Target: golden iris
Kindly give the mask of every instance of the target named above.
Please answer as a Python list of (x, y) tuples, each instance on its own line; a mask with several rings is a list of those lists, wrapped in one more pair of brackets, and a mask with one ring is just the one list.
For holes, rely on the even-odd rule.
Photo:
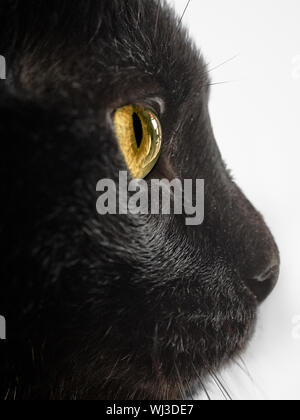
[(125, 159), (127, 165), (133, 178), (138, 179), (143, 179), (151, 172), (158, 160), (162, 145), (162, 131), (160, 122), (157, 116), (150, 110), (138, 105), (129, 105), (116, 110), (114, 117), (114, 124), (120, 147)]

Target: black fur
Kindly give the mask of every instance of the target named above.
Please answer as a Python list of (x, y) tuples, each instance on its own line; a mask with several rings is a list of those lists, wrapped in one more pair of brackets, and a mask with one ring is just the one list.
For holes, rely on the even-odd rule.
[[(7, 320), (8, 340), (0, 343), (0, 397), (8, 399), (155, 399), (180, 398), (190, 393), (212, 372), (241, 352), (253, 331), (258, 300), (264, 298), (270, 290), (261, 293), (256, 279), (270, 268), (274, 269), (267, 289), (276, 281), (279, 264), (277, 247), (261, 216), (255, 211), (228, 174), (215, 142), (208, 113), (209, 79), (203, 59), (179, 24), (179, 20), (164, 3), (153, 0), (90, 0), (14, 1), (2, 0), (0, 6), (0, 53), (7, 58), (7, 81), (0, 81), (1, 191), (1, 283), (0, 312)], [(150, 177), (204, 178), (206, 182), (206, 217), (203, 226), (186, 228), (183, 217), (149, 216), (99, 216), (96, 212), (96, 184), (100, 178), (117, 178), (120, 170), (126, 170), (111, 123), (111, 113), (119, 106), (135, 103), (148, 103), (155, 97), (162, 98), (167, 106), (160, 116), (163, 129), (163, 154)]]

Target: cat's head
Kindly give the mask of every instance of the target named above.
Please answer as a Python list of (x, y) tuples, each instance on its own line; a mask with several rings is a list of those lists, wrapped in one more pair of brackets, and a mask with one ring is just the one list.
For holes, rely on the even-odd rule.
[[(7, 318), (8, 340), (0, 345), (1, 392), (9, 398), (179, 398), (190, 392), (216, 370), (243, 350), (253, 331), (258, 303), (265, 299), (277, 281), (279, 269), (279, 254), (273, 239), (261, 216), (246, 199), (228, 172), (217, 147), (208, 112), (210, 81), (205, 63), (172, 11), (162, 2), (151, 0), (122, 0), (34, 2), (36, 1), (2, 1), (0, 8), (0, 52), (7, 58), (7, 80), (0, 85), (1, 185), (1, 314)], [(205, 179), (205, 219), (201, 226), (186, 226), (184, 216), (142, 215), (102, 216), (96, 213), (97, 183), (102, 178), (117, 180), (120, 171), (128, 169), (120, 149), (113, 121), (114, 111), (128, 105), (138, 105), (154, 111), (162, 126), (162, 150), (158, 161), (146, 179), (148, 183), (154, 178)]]

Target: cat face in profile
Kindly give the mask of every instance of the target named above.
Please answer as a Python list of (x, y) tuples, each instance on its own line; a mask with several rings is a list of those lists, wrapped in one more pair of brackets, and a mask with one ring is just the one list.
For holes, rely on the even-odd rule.
[[(176, 399), (189, 395), (205, 383), (206, 378), (243, 351), (253, 331), (258, 304), (268, 296), (277, 281), (279, 270), (279, 257), (276, 245), (260, 214), (255, 210), (232, 179), (223, 162), (214, 137), (208, 111), (210, 81), (204, 61), (173, 12), (164, 2), (149, 0), (54, 1), (49, 2), (1, 1), (0, 12), (0, 51), (7, 59), (7, 78), (0, 86), (0, 132), (3, 149), (1, 153), (1, 222), (1, 275), (0, 312), (7, 320), (7, 340), (0, 343), (0, 394), (3, 399)], [(118, 179), (119, 172), (129, 170), (121, 151), (114, 123), (115, 112), (127, 106), (135, 106), (153, 110), (161, 126), (162, 138), (160, 156), (146, 179), (205, 179), (205, 220), (201, 226), (186, 226), (184, 215), (98, 215), (96, 209), (98, 179)]]

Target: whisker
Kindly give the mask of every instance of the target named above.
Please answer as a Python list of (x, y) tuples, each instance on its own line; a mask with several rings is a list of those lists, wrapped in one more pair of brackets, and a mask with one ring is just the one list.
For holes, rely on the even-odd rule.
[(158, 29), (158, 25), (160, 12), (161, 8), (160, 2), (158, 2), (157, 7), (156, 21), (155, 26), (154, 34), (154, 38), (156, 38)]
[(253, 382), (254, 382), (254, 380), (245, 363), (241, 357), (239, 357), (241, 364), (236, 360), (234, 360), (235, 365)]
[(183, 19), (186, 13), (191, 2), (191, 0), (188, 0), (188, 1), (181, 17), (179, 21), (178, 28), (181, 26)]
[(241, 356), (238, 356), (239, 361), (240, 359), (241, 364), (239, 363), (235, 360), (233, 361), (246, 376), (251, 382), (251, 383), (255, 388), (261, 395), (264, 395), (264, 399), (266, 399), (265, 391), (259, 386), (253, 377), (247, 366), (245, 362)]
[(222, 394), (222, 395), (226, 401), (228, 400), (227, 396), (222, 388), (215, 377), (212, 374), (211, 376), (213, 380), (213, 381), (219, 390)]
[(239, 57), (239, 54), (236, 55), (223, 62), (216, 66), (209, 69), (208, 68), (208, 73), (210, 73), (220, 68), (225, 65), (234, 60), (238, 57)]
[(179, 383), (179, 386), (182, 400), (183, 399), (185, 399), (185, 393), (183, 384), (181, 376), (178, 368), (176, 362), (175, 363), (175, 368)]
[(93, 35), (91, 37), (88, 43), (88, 45), (92, 44), (95, 39), (98, 35), (99, 33), (103, 22), (101, 18), (99, 18), (98, 23)]
[(204, 86), (206, 87), (218, 85), (221, 85), (233, 83), (233, 81), (223, 81), (221, 82), (213, 82), (206, 85)]
[(231, 401), (233, 400), (231, 396), (222, 382), (214, 372), (211, 372), (211, 375), (216, 384), (223, 395), (224, 396), (226, 400), (230, 400)]
[(17, 386), (15, 386), (13, 398), (14, 401), (16, 401), (17, 397)]
[(206, 387), (205, 386), (193, 362), (192, 361), (192, 366), (194, 370), (198, 380), (205, 393), (208, 400), (211, 401), (211, 398), (208, 392)]
[(8, 400), (9, 395), (11, 390), (10, 387), (9, 387), (7, 392), (4, 398), (4, 401)]
[(187, 381), (187, 385), (188, 391), (190, 395), (191, 400), (194, 401), (194, 394), (191, 388), (190, 383), (191, 382)]
[(119, 364), (121, 360), (121, 358), (119, 357), (111, 370), (110, 374), (105, 378), (103, 385), (104, 386), (108, 383), (115, 373), (116, 369)]

